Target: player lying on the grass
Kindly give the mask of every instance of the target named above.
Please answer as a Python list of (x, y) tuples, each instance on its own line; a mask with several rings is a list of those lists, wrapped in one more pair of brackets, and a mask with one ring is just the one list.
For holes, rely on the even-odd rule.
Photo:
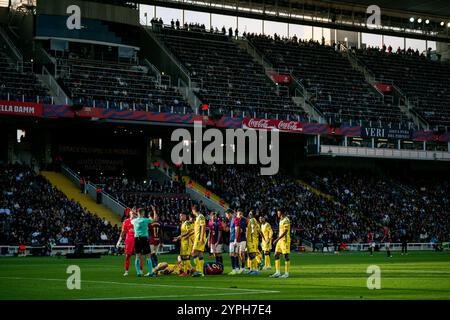
[(190, 275), (189, 271), (193, 269), (190, 262), (190, 256), (193, 249), (194, 237), (194, 228), (193, 217), (191, 213), (189, 216), (189, 221), (187, 214), (183, 212), (179, 214), (181, 225), (180, 229), (182, 233), (177, 237), (173, 238), (173, 242), (180, 241), (180, 253), (182, 268), (182, 272), (179, 276), (188, 276)]
[[(272, 275), (270, 277), (276, 278), (280, 277), (285, 278), (289, 277), (289, 272), (290, 262), (289, 258), (290, 250), (290, 241), (291, 243), (290, 234), (290, 221), (282, 209), (277, 209), (277, 215), (280, 220), (279, 223), (279, 235), (273, 242), (274, 245), (276, 245), (275, 252), (275, 266), (276, 272)], [(285, 271), (284, 275), (281, 275), (280, 270), (281, 266), (280, 257), (281, 254), (283, 254), (285, 258)]]
[[(131, 258), (134, 253), (134, 225), (130, 222), (137, 217), (136, 208), (133, 208), (130, 212), (130, 217), (125, 220), (122, 225), (122, 228), (120, 236), (116, 246), (118, 248), (120, 247), (123, 239), (125, 237), (125, 243), (124, 251), (125, 255), (124, 270), (125, 268), (124, 276), (128, 276), (129, 269), (130, 263)], [(142, 271), (142, 259), (140, 259), (140, 268)]]
[[(178, 256), (178, 260), (176, 264), (170, 264), (167, 262), (163, 262), (159, 263), (157, 267), (153, 271), (155, 275), (181, 275), (183, 272), (183, 266), (181, 256)], [(223, 264), (214, 262), (205, 262), (203, 273), (207, 275), (217, 275), (222, 274), (224, 269)], [(196, 269), (192, 268), (186, 273), (192, 274), (196, 272)]]
[(191, 276), (198, 277), (202, 277), (204, 276), (203, 272), (204, 260), (203, 254), (205, 249), (206, 241), (206, 220), (203, 214), (200, 213), (197, 205), (192, 205), (192, 212), (195, 217), (194, 230), (194, 235), (195, 235), (192, 254), (197, 271)]
[(265, 220), (267, 220), (265, 216), (260, 216), (259, 218), (261, 229), (262, 235), (263, 233), (264, 238), (261, 243), (261, 246), (263, 254), (264, 264), (263, 270), (270, 270), (271, 268), (270, 254), (272, 247), (272, 243), (273, 231), (271, 225)]
[(135, 235), (135, 249), (136, 255), (135, 266), (138, 277), (142, 276), (143, 273), (140, 268), (140, 260), (142, 255), (145, 255), (147, 264), (148, 272), (145, 276), (152, 277), (154, 276), (150, 251), (149, 238), (149, 225), (154, 221), (147, 217), (146, 215), (145, 209), (139, 209), (138, 213), (136, 218), (131, 221), (134, 227)]

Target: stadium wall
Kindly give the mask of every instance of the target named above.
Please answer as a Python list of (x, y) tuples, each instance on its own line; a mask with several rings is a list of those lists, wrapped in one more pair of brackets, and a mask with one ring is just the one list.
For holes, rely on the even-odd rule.
[(66, 8), (72, 5), (80, 6), (82, 18), (88, 18), (137, 26), (139, 23), (139, 14), (138, 10), (129, 8), (100, 3), (75, 0), (60, 0), (56, 1), (52, 0), (39, 0), (37, 3), (37, 15), (59, 15), (68, 16)]

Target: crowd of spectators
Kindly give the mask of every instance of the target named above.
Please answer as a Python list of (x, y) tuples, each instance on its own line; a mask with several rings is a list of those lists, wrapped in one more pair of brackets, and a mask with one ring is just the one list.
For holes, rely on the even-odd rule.
[(280, 36), (276, 34), (274, 36), (250, 33), (246, 33), (245, 37), (272, 63), (273, 67), (279, 70), (278, 72), (291, 74), (307, 89), (309, 102), (315, 106), (329, 122), (354, 122), (367, 124), (376, 123), (399, 126), (404, 124), (409, 126), (409, 122), (398, 106), (384, 101), (381, 95), (376, 94), (373, 88), (365, 79), (363, 74), (353, 68), (349, 60), (341, 54), (341, 43), (326, 43), (323, 37), (321, 41), (307, 40), (300, 39), (295, 36), (289, 38)]
[(356, 54), (359, 60), (382, 82), (396, 85), (409, 100), (416, 112), (422, 116), (431, 126), (433, 129), (439, 126), (450, 127), (450, 108), (448, 102), (450, 99), (450, 87), (449, 83), (450, 75), (450, 66), (448, 63), (440, 62), (440, 55), (435, 52), (430, 48), (423, 52), (409, 48), (406, 50), (399, 48), (394, 52), (391, 46), (387, 47), (383, 44), (382, 48), (368, 48), (356, 50)]
[[(200, 27), (205, 32), (199, 32), (188, 25), (188, 29), (167, 27), (162, 28), (158, 34), (161, 40), (189, 71), (194, 88), (194, 92), (202, 102), (208, 105), (208, 115), (229, 115), (240, 117), (273, 118), (303, 121), (307, 119), (307, 115), (303, 109), (296, 105), (289, 94), (289, 89), (284, 85), (275, 86), (267, 76), (263, 67), (254, 61), (253, 57), (228, 38), (233, 36), (233, 30), (229, 29), (229, 37), (224, 27), (221, 32), (207, 32)], [(234, 34), (238, 35), (240, 31), (236, 30)]]
[(366, 242), (368, 230), (373, 231), (377, 240), (382, 238), (384, 225), (391, 229), (393, 241), (398, 241), (402, 234), (408, 233), (413, 241), (424, 242), (439, 239), (443, 241), (447, 240), (450, 223), (450, 206), (448, 196), (450, 190), (447, 183), (424, 189), (405, 186), (398, 181), (366, 172), (349, 172), (344, 174), (307, 172), (302, 179), (321, 193), (315, 193), (298, 180), (282, 174), (271, 176), (259, 176), (259, 168), (252, 166), (196, 166), (188, 167), (190, 177), (220, 195), (234, 208), (242, 208), (246, 211), (255, 210), (263, 215), (267, 215), (270, 222), (276, 225), (275, 212), (276, 208), (284, 208), (292, 220), (294, 228), (300, 231), (301, 237), (315, 243), (322, 243), (334, 244)]
[(119, 228), (89, 212), (78, 203), (69, 199), (60, 191), (54, 187), (42, 176), (34, 172), (30, 167), (18, 164), (2, 164), (0, 168), (0, 184), (2, 188), (0, 195), (0, 218), (2, 222), (2, 231), (0, 235), (0, 243), (14, 245), (30, 245), (47, 247), (53, 245), (73, 245), (78, 243), (89, 244), (113, 244), (117, 239), (119, 232)]
[(122, 194), (131, 193), (145, 193), (168, 194), (177, 194), (184, 193), (184, 185), (174, 180), (161, 182), (150, 179), (140, 179), (129, 177), (123, 175), (121, 176), (112, 177), (101, 176), (93, 180), (89, 179), (96, 184), (99, 184), (103, 186), (103, 191), (118, 197)]

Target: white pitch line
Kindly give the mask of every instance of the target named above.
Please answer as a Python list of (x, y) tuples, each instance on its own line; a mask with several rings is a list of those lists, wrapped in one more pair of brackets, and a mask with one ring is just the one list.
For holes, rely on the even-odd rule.
[[(191, 297), (216, 296), (224, 296), (239, 295), (248, 294), (248, 292), (232, 292), (228, 293), (216, 293), (200, 294), (178, 295), (173, 295), (151, 296), (146, 296), (124, 297), (115, 297), (107, 298), (109, 297), (101, 298), (96, 298), (78, 299), (81, 300), (111, 300), (132, 299), (145, 299), (166, 298), (170, 298)], [(256, 294), (268, 294), (273, 292), (265, 291), (256, 291), (251, 293)]]
[[(137, 283), (117, 282), (107, 281), (85, 280), (81, 280), (82, 283), (91, 283), (106, 284), (119, 285), (124, 286), (122, 285), (139, 286), (157, 287), (180, 288), (199, 289), (214, 290), (221, 290), (242, 291), (246, 291), (244, 293), (278, 293), (281, 291), (267, 290), (252, 289), (238, 288), (233, 288), (207, 287), (201, 286), (175, 285), (162, 284), (144, 283)], [(6, 279), (27, 280), (50, 281), (62, 281), (66, 282), (66, 279), (39, 278), (10, 277), (0, 277), (0, 279)]]

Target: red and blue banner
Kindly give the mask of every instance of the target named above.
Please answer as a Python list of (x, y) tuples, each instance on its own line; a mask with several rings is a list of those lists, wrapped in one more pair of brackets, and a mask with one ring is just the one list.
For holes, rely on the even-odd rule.
[(52, 118), (70, 118), (81, 117), (94, 119), (111, 119), (167, 123), (191, 124), (195, 121), (201, 121), (203, 125), (214, 126), (219, 128), (273, 130), (307, 134), (330, 135), (357, 137), (389, 138), (396, 139), (411, 139), (417, 141), (429, 141), (450, 142), (450, 133), (435, 133), (432, 131), (415, 131), (396, 129), (385, 127), (380, 128), (376, 127), (348, 126), (344, 125), (334, 128), (328, 124), (308, 123), (286, 120), (250, 118), (239, 118), (226, 116), (214, 121), (211, 117), (193, 114), (184, 114), (160, 112), (154, 112), (127, 110), (119, 110), (99, 108), (93, 108), (85, 107), (75, 112), (69, 105), (53, 105), (12, 101), (6, 101), (0, 100), (0, 114)]

